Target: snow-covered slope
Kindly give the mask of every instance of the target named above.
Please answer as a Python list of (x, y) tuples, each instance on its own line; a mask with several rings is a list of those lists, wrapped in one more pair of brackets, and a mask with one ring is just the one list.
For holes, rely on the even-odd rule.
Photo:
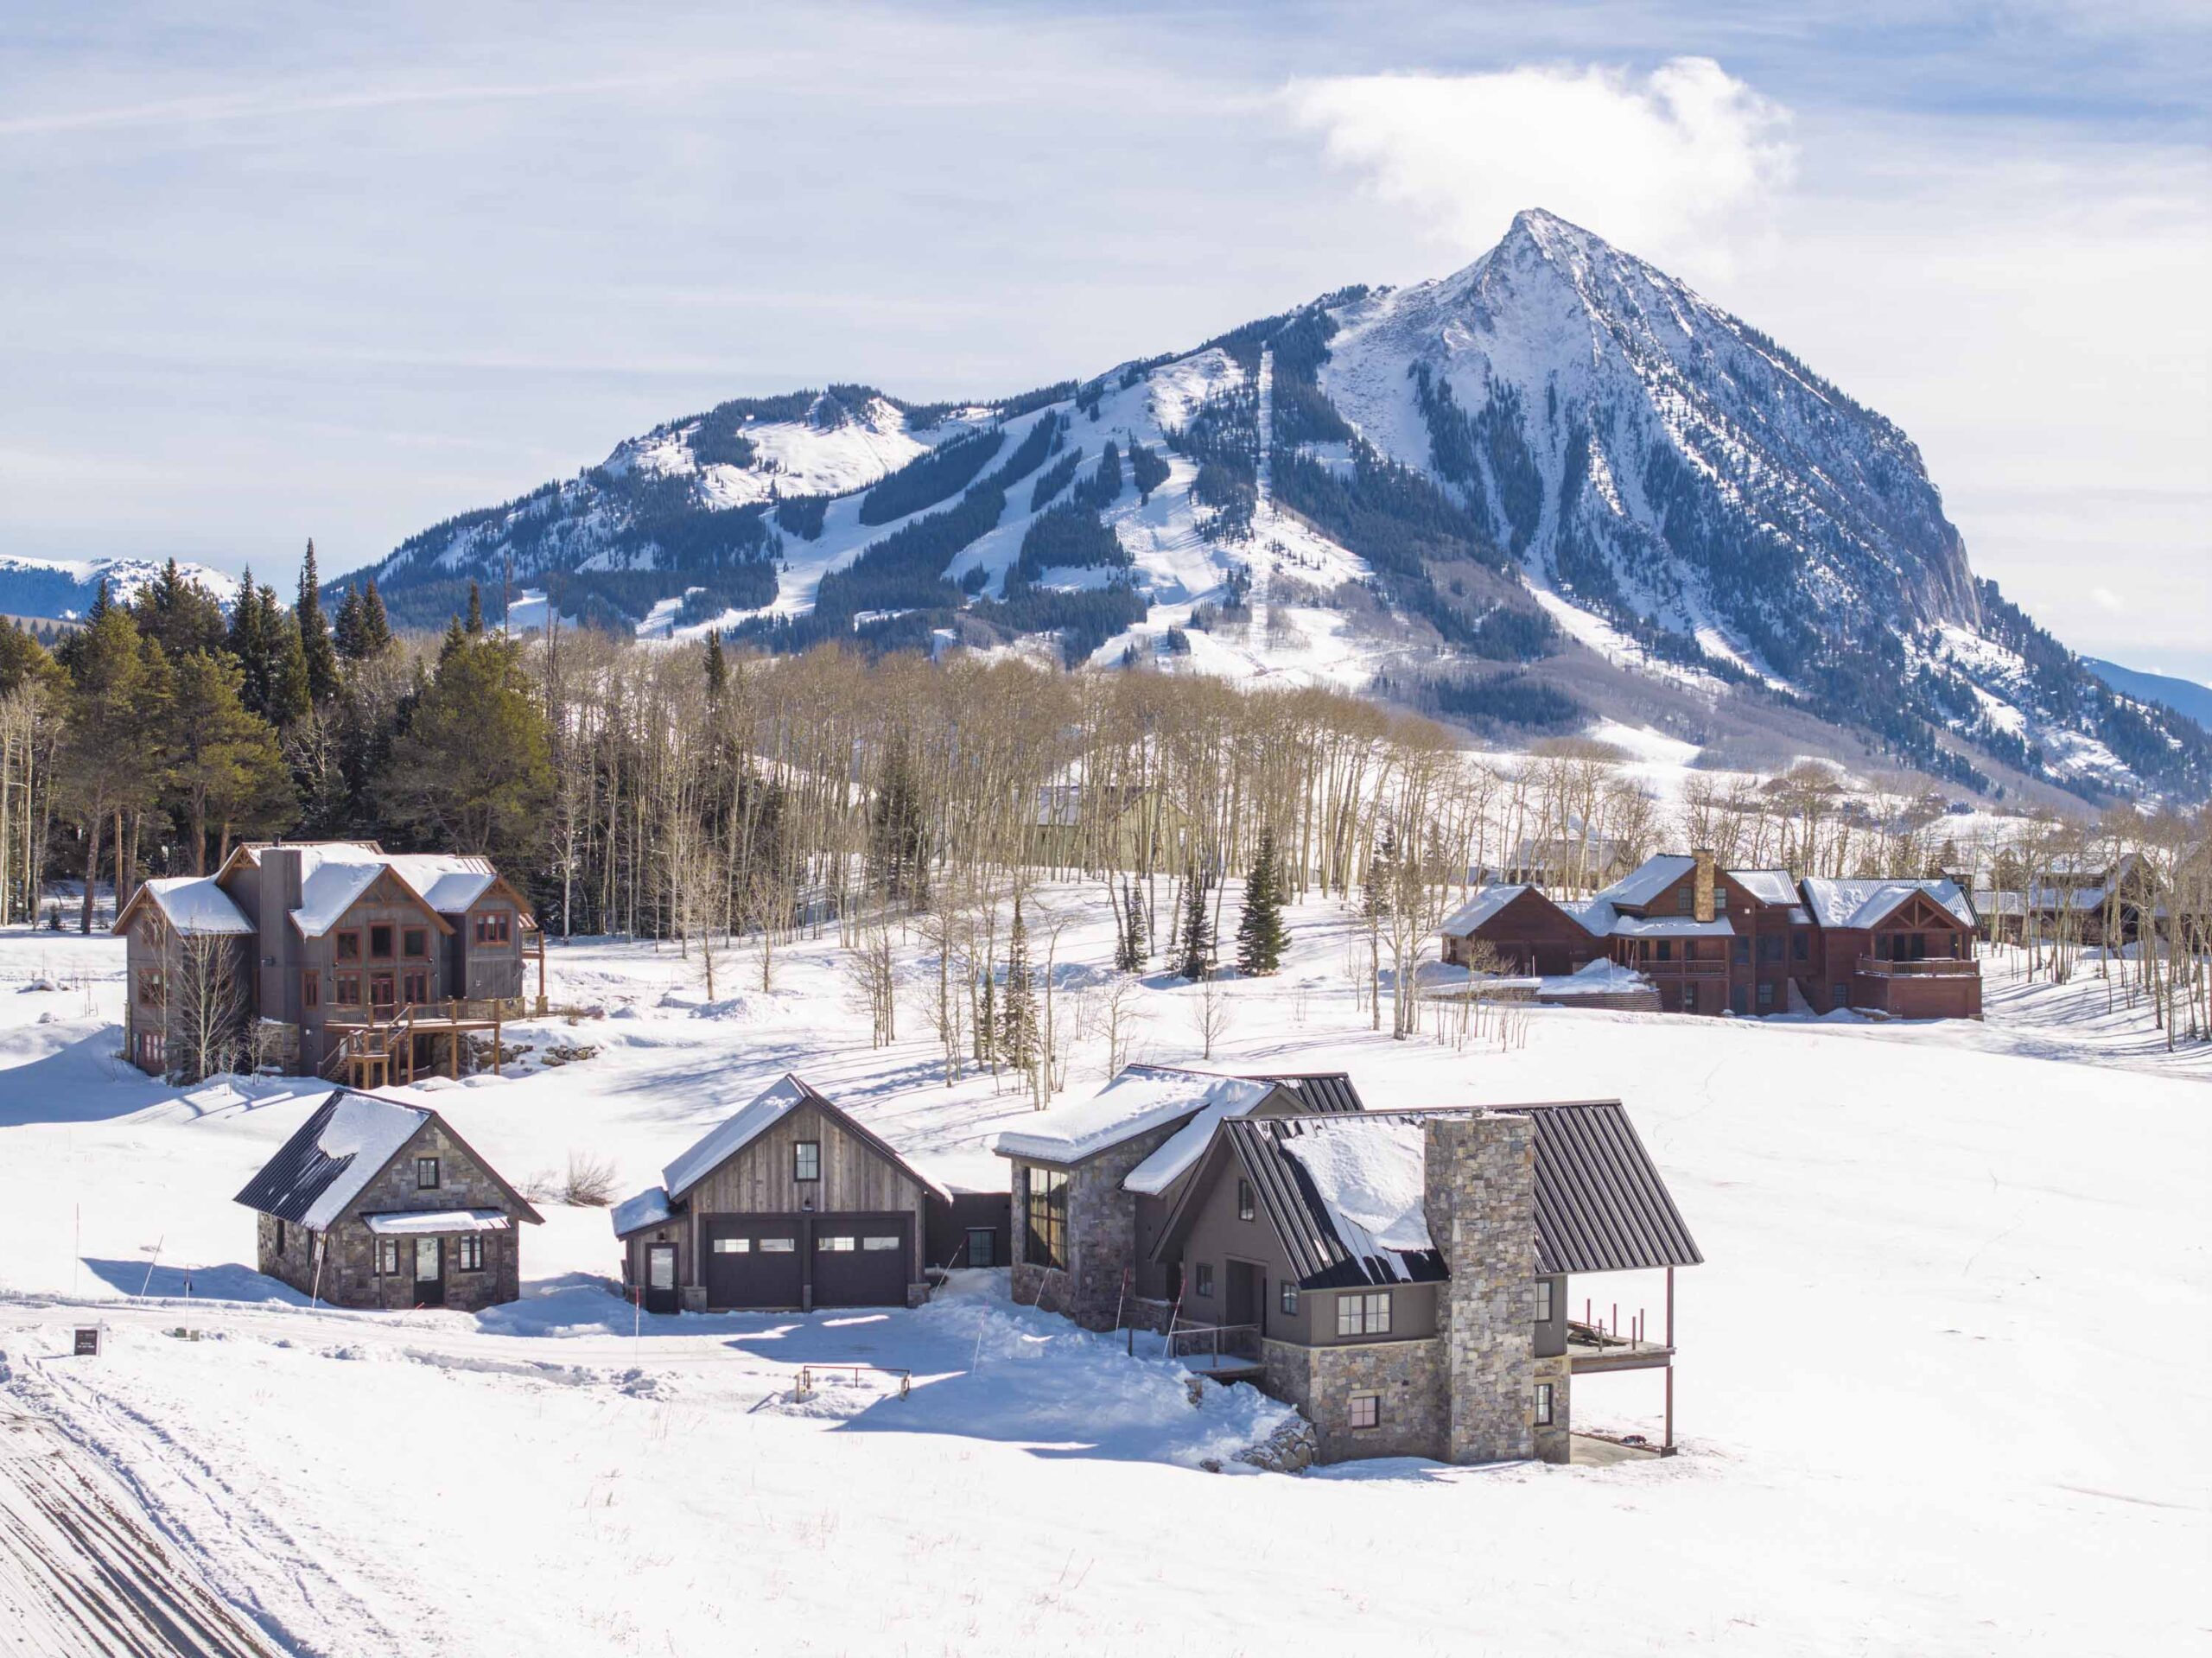
[[(57, 560), (0, 554), (0, 614), (68, 619), (80, 618), (91, 608), (101, 581), (107, 581), (111, 599), (127, 604), (162, 574), (164, 565), (151, 561), (116, 558)], [(180, 574), (205, 588), (227, 607), (236, 596), (237, 579), (202, 565), (179, 562)]]

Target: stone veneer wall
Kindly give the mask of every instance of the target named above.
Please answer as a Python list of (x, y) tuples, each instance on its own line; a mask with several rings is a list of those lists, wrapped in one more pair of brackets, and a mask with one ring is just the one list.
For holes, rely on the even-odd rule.
[[(1141, 1328), (1165, 1328), (1151, 1304), (1138, 1305), (1134, 1291), (1134, 1270), (1136, 1266), (1136, 1198), (1122, 1186), (1125, 1177), (1176, 1132), (1187, 1119), (1180, 1119), (1127, 1140), (1077, 1164), (1070, 1170), (1067, 1269), (1046, 1268), (1026, 1261), (1027, 1227), (1020, 1191), (1022, 1171), (1040, 1166), (1016, 1158), (1012, 1163), (1011, 1290), (1014, 1301), (1062, 1313), (1084, 1326), (1101, 1331), (1115, 1329), (1116, 1318)], [(1131, 1293), (1125, 1303), (1122, 1297), (1124, 1270), (1132, 1273)]]
[(1438, 1300), (1439, 1325), (1446, 1350), (1448, 1432), (1443, 1459), (1459, 1464), (1529, 1458), (1534, 1454), (1533, 1281), (1536, 1274), (1533, 1128), (1528, 1118), (1498, 1114), (1424, 1123), (1425, 1211), (1432, 1237), (1445, 1256), (1451, 1276)]
[(1532, 1423), (1535, 1453), (1540, 1460), (1564, 1464), (1570, 1460), (1571, 1431), (1570, 1388), (1571, 1361), (1566, 1355), (1535, 1358), (1532, 1384), (1550, 1383), (1554, 1388), (1553, 1421), (1548, 1426)]
[[(1297, 1407), (1318, 1431), (1321, 1463), (1389, 1456), (1414, 1456), (1446, 1460), (1450, 1426), (1446, 1384), (1446, 1344), (1442, 1337), (1421, 1339), (1308, 1346), (1268, 1339), (1262, 1343), (1263, 1391)], [(1376, 1428), (1354, 1430), (1349, 1423), (1349, 1400), (1355, 1392), (1380, 1394), (1380, 1421)]]

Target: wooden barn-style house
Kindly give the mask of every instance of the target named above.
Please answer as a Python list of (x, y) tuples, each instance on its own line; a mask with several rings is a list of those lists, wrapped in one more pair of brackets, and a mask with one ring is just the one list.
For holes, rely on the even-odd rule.
[(1650, 985), (1662, 1012), (1747, 1016), (1854, 1008), (1905, 1019), (1980, 1018), (1981, 990), (1975, 911), (1953, 880), (1804, 879), (1781, 870), (1727, 871), (1703, 852), (1656, 855), (1589, 899), (1557, 900), (1531, 885), (1505, 884), (1480, 887), (1441, 927), (1445, 962), (1561, 981), (1600, 961), (1631, 970)]
[[(1618, 1101), (1222, 1120), (1216, 1124), (1152, 1251), (1179, 1267), (1178, 1328), (1187, 1331), (1185, 1362), (1223, 1380), (1243, 1379), (1297, 1407), (1318, 1431), (1321, 1461), (1410, 1455), (1461, 1464), (1527, 1458), (1569, 1460), (1573, 1377), (1598, 1372), (1649, 1369), (1664, 1373), (1665, 1452), (1673, 1445), (1674, 1271), (1702, 1259), (1667, 1188)], [(1611, 1332), (1573, 1316), (1573, 1276), (1656, 1268), (1666, 1271), (1665, 1321), (1658, 1329)]]
[(539, 1214), (430, 1107), (410, 1100), (342, 1088), (334, 1090), (235, 1198), (257, 1213), (257, 1270), (330, 1305), (359, 1308), (450, 1307), (469, 1312), (517, 1299), (519, 1295), (519, 1223), (540, 1224)]
[(126, 1041), (130, 1059), (148, 1073), (204, 1072), (220, 1064), (327, 1077), (364, 1088), (410, 1080), (420, 1070), (461, 1069), (465, 1039), (528, 1012), (529, 963), (535, 956), (537, 1004), (544, 1002), (543, 940), (528, 904), (486, 858), (472, 856), (387, 854), (373, 842), (241, 843), (213, 876), (149, 880), (140, 886), (112, 925), (127, 941)]

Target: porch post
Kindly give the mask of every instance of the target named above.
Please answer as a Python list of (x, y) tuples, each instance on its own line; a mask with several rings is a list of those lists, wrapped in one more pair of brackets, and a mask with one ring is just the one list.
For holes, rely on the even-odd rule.
[(1669, 1265), (1666, 1269), (1666, 1340), (1669, 1353), (1665, 1372), (1665, 1416), (1662, 1454), (1671, 1454), (1673, 1450), (1675, 1312), (1675, 1267)]

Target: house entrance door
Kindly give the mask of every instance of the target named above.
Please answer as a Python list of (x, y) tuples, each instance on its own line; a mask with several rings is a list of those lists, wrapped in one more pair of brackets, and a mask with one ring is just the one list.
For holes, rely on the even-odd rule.
[(1232, 1259), (1227, 1264), (1225, 1323), (1231, 1326), (1258, 1325), (1260, 1300), (1260, 1268), (1252, 1263)]
[(415, 1248), (415, 1304), (425, 1306), (442, 1306), (445, 1300), (442, 1240), (437, 1237), (417, 1237)]
[(645, 1299), (645, 1310), (659, 1313), (676, 1313), (678, 1310), (678, 1295), (677, 1281), (677, 1246), (671, 1243), (649, 1245)]

